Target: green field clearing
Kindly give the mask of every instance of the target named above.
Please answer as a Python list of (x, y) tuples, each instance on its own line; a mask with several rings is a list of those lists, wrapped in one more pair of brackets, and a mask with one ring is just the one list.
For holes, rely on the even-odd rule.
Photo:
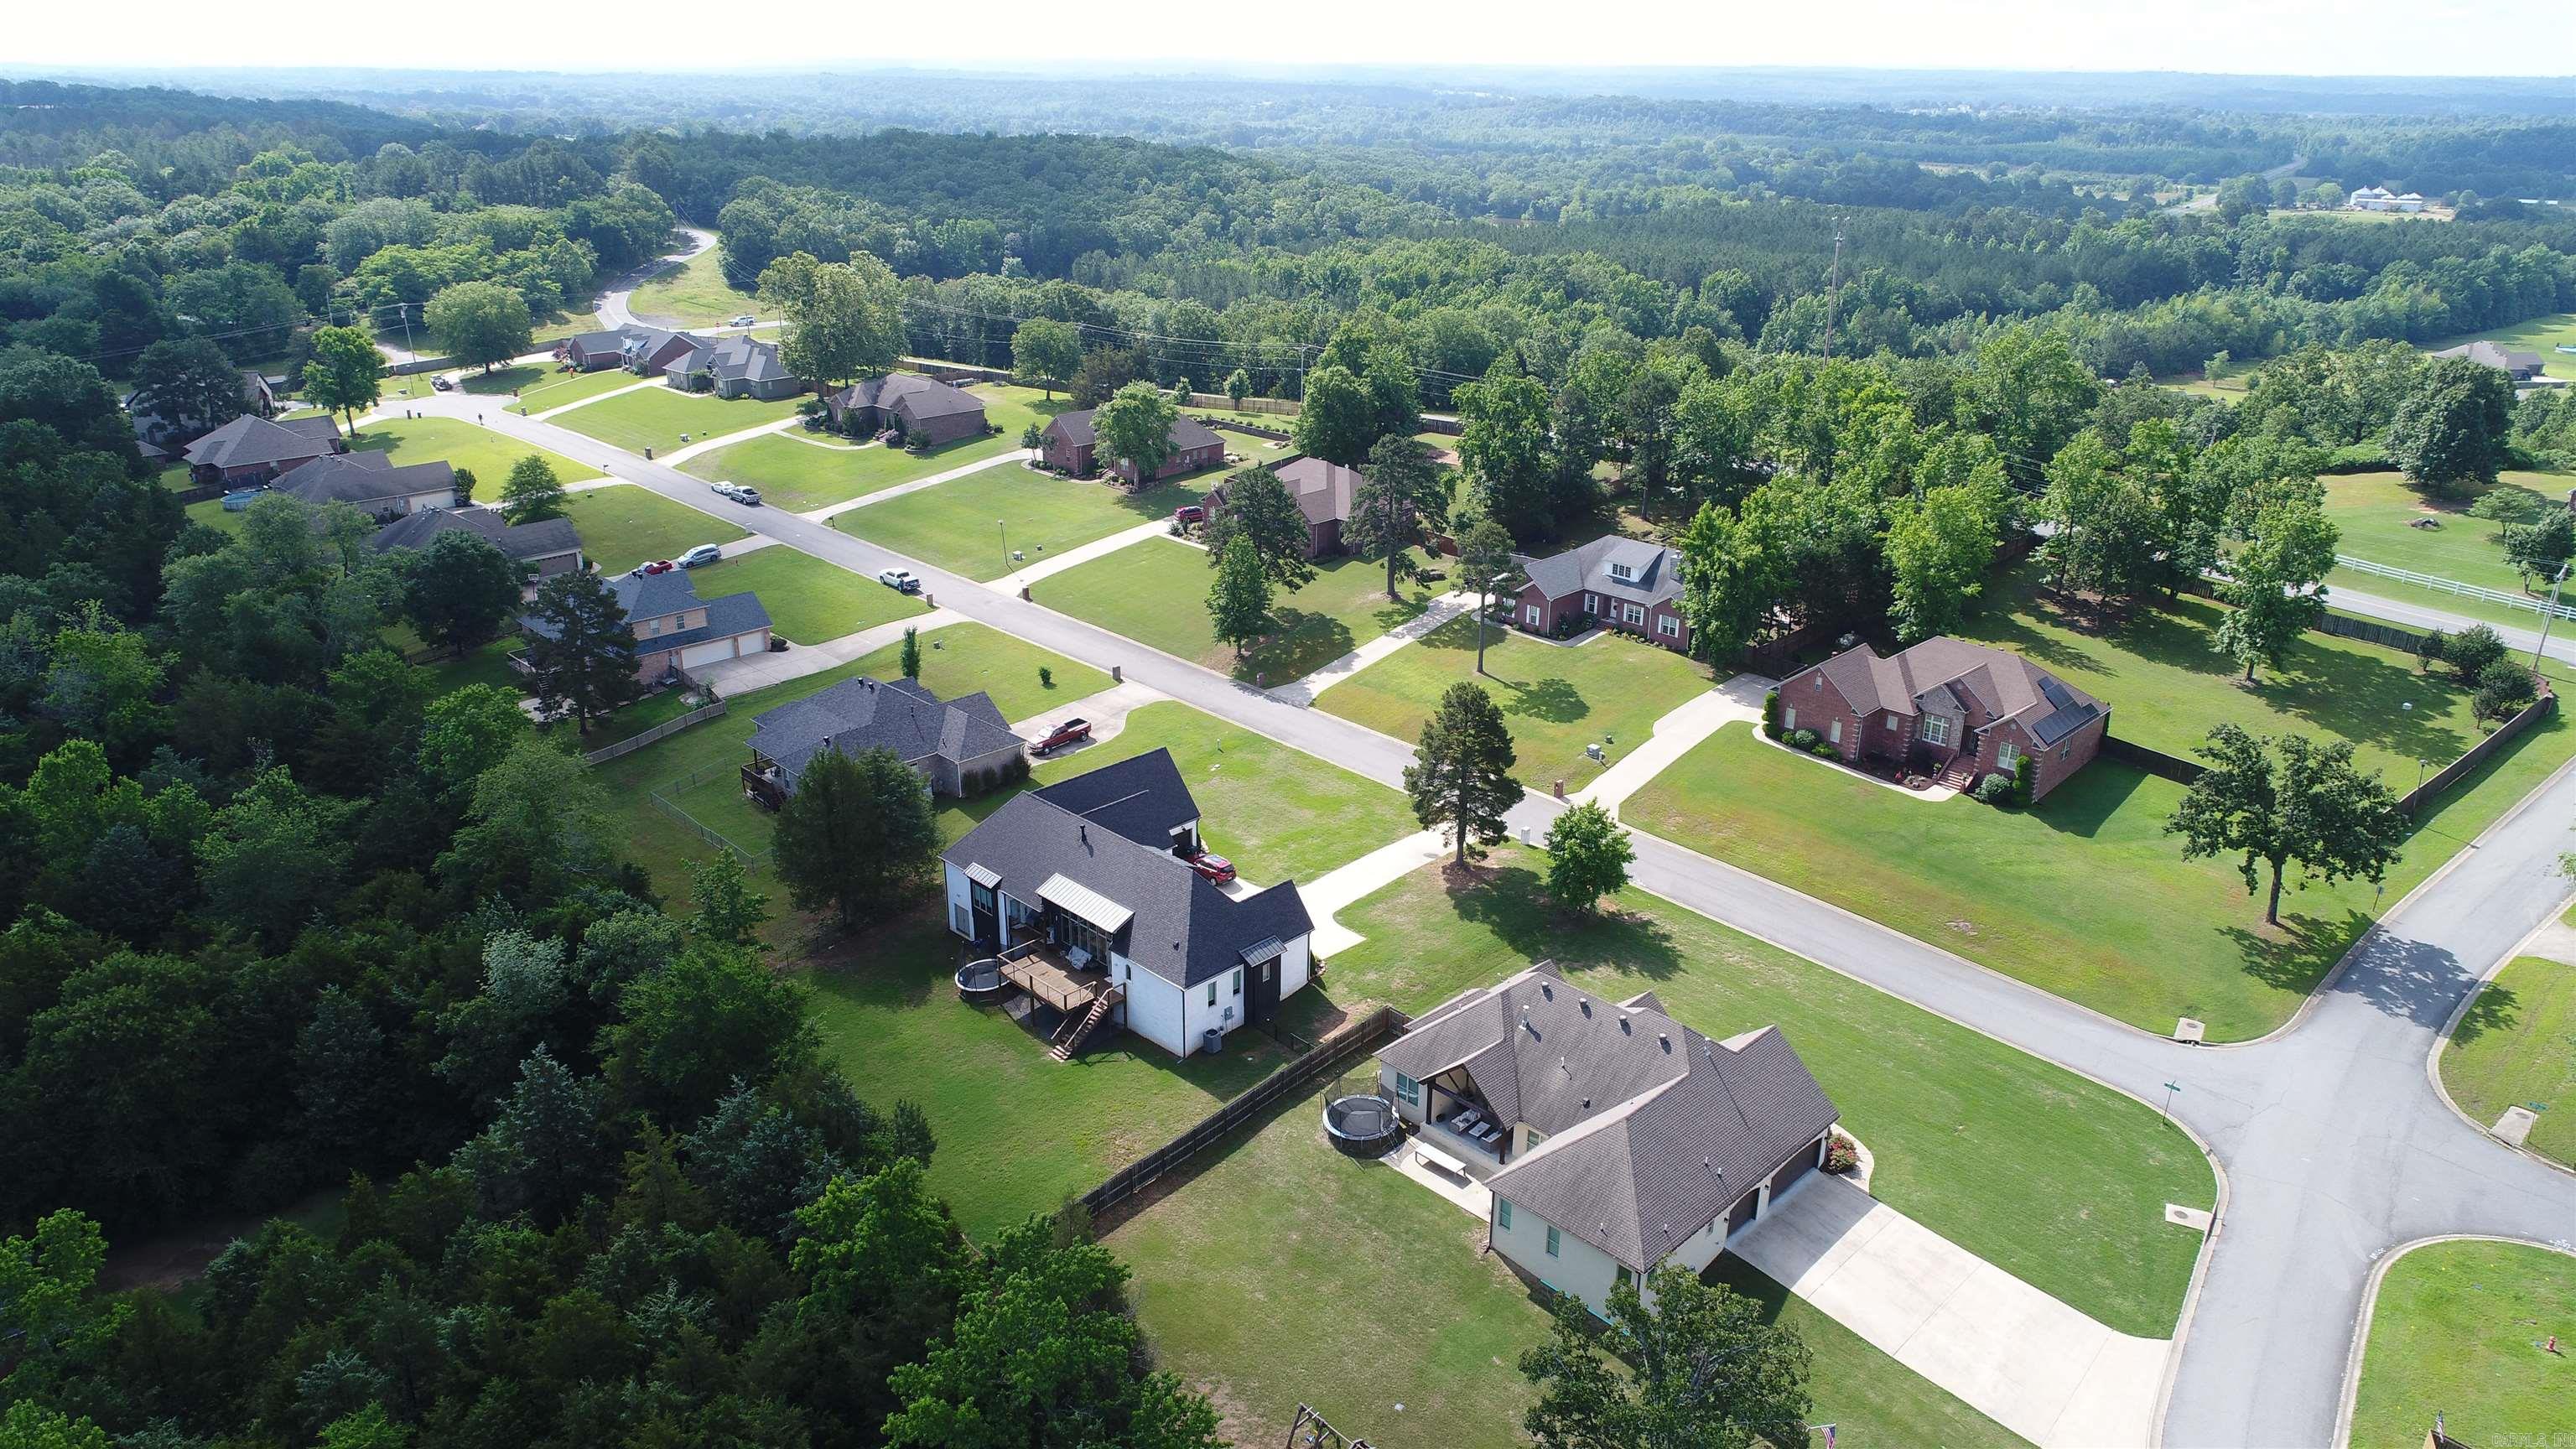
[[(1057, 478), (1001, 466), (835, 516), (833, 526), (918, 561), (978, 580), (994, 579), (1045, 557), (1157, 519), (1168, 520), (1175, 506), (1200, 502), (1217, 475), (1215, 470), (1132, 492), (1114, 484)], [(1025, 554), (1024, 561), (1009, 560), (1006, 549)]]
[(1422, 613), (1433, 593), (1430, 585), (1400, 584), (1401, 603), (1386, 598), (1384, 566), (1347, 556), (1323, 561), (1306, 587), (1277, 597), (1272, 608), (1273, 633), (1239, 662), (1231, 646), (1216, 641), (1205, 597), (1214, 577), (1206, 550), (1175, 540), (1156, 538), (1091, 561), (1039, 582), (1032, 591), (1037, 602), (1209, 668), (1270, 685), (1301, 677)]
[[(1516, 1368), (1519, 1354), (1548, 1336), (1548, 1315), (1500, 1260), (1478, 1254), (1485, 1234), (1481, 1222), (1381, 1164), (1357, 1162), (1331, 1149), (1317, 1126), (1321, 1087), (1297, 1097), (1164, 1199), (1117, 1226), (1105, 1241), (1133, 1271), (1132, 1298), (1164, 1364), (1212, 1396), (1238, 1444), (1273, 1444), (1286, 1431), (1289, 1405), (1310, 1402), (1346, 1431), (1383, 1442), (1499, 1449), (1527, 1444), (1520, 1418), (1535, 1396)], [(1797, 1331), (1811, 1352), (1812, 1419), (1837, 1425), (1837, 1443), (1859, 1449), (1937, 1444), (1962, 1449), (2022, 1442), (1736, 1260), (1721, 1258), (1709, 1276), (1754, 1297)], [(1401, 1304), (1402, 1351), (1389, 1347), (1386, 1319), (1353, 1308), (1364, 1304)], [(1262, 1252), (1252, 1260), (1241, 1251), (1244, 1223), (1263, 1223)]]
[(875, 445), (854, 446), (830, 433), (808, 435), (800, 431), (751, 439), (689, 460), (683, 470), (703, 478), (737, 482), (760, 489), (768, 505), (801, 512), (826, 507), (982, 460), (1018, 452), (1020, 435), (1031, 422), (1041, 423), (1066, 407), (1062, 401), (1042, 402), (1037, 389), (979, 386), (969, 390), (985, 402), (988, 422), (1001, 428), (1000, 433), (966, 439), (919, 454)]
[(784, 545), (773, 545), (691, 571), (700, 597), (710, 599), (745, 591), (757, 593), (770, 615), (774, 631), (798, 645), (813, 645), (929, 611), (918, 596), (907, 596), (869, 579)]
[(506, 402), (510, 410), (534, 414), (572, 405), (606, 393), (649, 382), (621, 368), (605, 368), (589, 372), (576, 372), (549, 367), (541, 369), (513, 369), (534, 374), (522, 384), (520, 392)]
[(575, 482), (600, 476), (599, 469), (458, 419), (439, 417), (367, 421), (349, 443), (352, 449), (386, 451), (397, 466), (442, 459), (475, 475), (477, 500), (495, 500), (511, 467), (531, 454), (545, 458), (561, 481)]
[[(1468, 615), (1441, 626), (1318, 696), (1317, 707), (1407, 742), (1416, 740), (1443, 692), (1459, 680), (1474, 680), (1494, 696), (1513, 737), (1518, 757), (1515, 775), (1533, 789), (1545, 790), (1561, 777), (1571, 793), (1649, 737), (1654, 721), (1711, 685), (1705, 668), (1684, 656), (1605, 630), (1577, 647), (1560, 645), (1488, 625), (1485, 678), (1475, 675), (1478, 622)], [(1600, 765), (1585, 758), (1585, 745), (1611, 740)]]
[(711, 438), (747, 430), (796, 414), (801, 397), (776, 400), (724, 399), (705, 393), (686, 393), (663, 385), (602, 397), (551, 419), (554, 423), (632, 453), (642, 454), (649, 448), (659, 455)]
[(2556, 1445), (2576, 1442), (2576, 1358), (2542, 1352), (2544, 1340), (2576, 1341), (2576, 1257), (2535, 1246), (2477, 1241), (2433, 1243), (2407, 1253), (2390, 1267), (2377, 1293), (2356, 1393), (2350, 1439), (2351, 1449), (2419, 1449), (2440, 1410), (2451, 1438), (2470, 1445)]
[(191, 467), (184, 462), (176, 462), (164, 466), (157, 471), (155, 476), (157, 485), (170, 491), (183, 491), (195, 486)]
[[(2338, 552), (2361, 559), (2511, 593), (2527, 593), (2524, 580), (2506, 564), (2501, 545), (2501, 525), (2466, 512), (2470, 500), (2430, 499), (2393, 471), (2327, 478), (2327, 514), (2341, 531)], [(2341, 567), (2328, 576), (2328, 585), (2508, 625), (2537, 628), (2539, 613)], [(2504, 473), (2495, 487), (2528, 493), (2544, 505), (2557, 506), (2572, 480), (2562, 475), (2520, 471)], [(2439, 522), (2435, 529), (2412, 526), (2418, 519)], [(2546, 598), (2546, 584), (2530, 597)]]
[(2558, 313), (2531, 319), (2515, 325), (2456, 335), (2424, 344), (2426, 351), (2439, 351), (2477, 340), (2490, 340), (2508, 349), (2534, 351), (2543, 357), (2545, 374), (2553, 377), (2576, 380), (2576, 355), (2555, 350), (2561, 345), (2576, 346), (2576, 313)]
[(2443, 1084), (2459, 1108), (2482, 1126), (2492, 1126), (2509, 1106), (2534, 1107), (2538, 1117), (2524, 1146), (2563, 1165), (2576, 1166), (2576, 964), (2523, 955), (2501, 969), (2458, 1023), (2438, 1060)]
[(680, 266), (659, 273), (636, 289), (630, 300), (630, 310), (640, 319), (650, 318), (684, 327), (720, 326), (741, 313), (762, 314), (758, 298), (733, 288), (726, 280), (720, 262), (721, 247), (710, 247)]
[(604, 574), (619, 574), (642, 562), (674, 558), (699, 543), (727, 543), (749, 536), (747, 531), (636, 485), (619, 483), (569, 494), (566, 510), (582, 540), (586, 556)]

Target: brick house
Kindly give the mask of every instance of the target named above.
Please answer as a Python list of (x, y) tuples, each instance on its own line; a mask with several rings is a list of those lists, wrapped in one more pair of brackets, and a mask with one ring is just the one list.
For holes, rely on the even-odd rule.
[(1552, 636), (1570, 622), (1577, 628), (1600, 626), (1626, 632), (1681, 654), (1689, 651), (1690, 629), (1681, 612), (1681, 558), (1676, 550), (1649, 542), (1612, 535), (1546, 558), (1515, 556), (1526, 580), (1516, 603), (1513, 623), (1530, 632)]
[[(1309, 538), (1305, 557), (1315, 559), (1344, 552), (1343, 530), (1351, 515), (1357, 490), (1367, 481), (1361, 471), (1306, 455), (1267, 465), (1295, 501), (1307, 523)], [(1212, 514), (1226, 507), (1228, 487), (1241, 473), (1231, 475), (1208, 494), (1207, 506)]]
[[(1059, 413), (1044, 429), (1040, 456), (1045, 464), (1080, 477), (1090, 477), (1098, 463), (1092, 409)], [(1158, 481), (1223, 463), (1225, 446), (1217, 434), (1197, 420), (1184, 415), (1176, 416), (1169, 433), (1169, 455), (1154, 477)], [(1121, 458), (1109, 462), (1109, 469), (1132, 487), (1138, 483), (1133, 466)]]
[(319, 458), (280, 477), (272, 486), (274, 490), (318, 508), (333, 502), (348, 504), (382, 523), (420, 510), (452, 508), (456, 503), (456, 476), (451, 464), (441, 459), (397, 466), (386, 452), (366, 450)]
[[(637, 678), (650, 686), (670, 674), (768, 650), (772, 623), (756, 593), (747, 592), (701, 601), (691, 577), (686, 571), (674, 570), (666, 573), (614, 578), (608, 583), (637, 640)], [(551, 625), (531, 615), (521, 617), (521, 627), (530, 633), (551, 638)]]
[(192, 480), (200, 484), (261, 485), (315, 460), (349, 451), (335, 421), (326, 415), (275, 422), (247, 412), (192, 442), (181, 454), (192, 470)]
[(563, 517), (510, 526), (497, 511), (485, 508), (433, 506), (414, 510), (380, 529), (371, 543), (374, 551), (381, 554), (408, 549), (426, 549), (442, 532), (463, 531), (479, 536), (528, 569), (530, 591), (538, 580), (585, 568), (580, 539), (571, 520)]
[(1935, 773), (1945, 784), (1962, 787), (1991, 772), (2011, 775), (2024, 755), (2035, 760), (2033, 799), (2040, 799), (2094, 758), (2107, 732), (2110, 708), (2011, 652), (1939, 635), (1888, 657), (1864, 643), (1793, 676), (1780, 685), (1782, 729), (1812, 729), (1850, 762), (1879, 761)]
[(986, 434), (988, 427), (984, 403), (964, 390), (919, 374), (897, 373), (859, 381), (825, 398), (834, 425), (847, 433), (870, 433), (889, 428), (901, 429), (907, 443), (918, 437), (931, 448)]

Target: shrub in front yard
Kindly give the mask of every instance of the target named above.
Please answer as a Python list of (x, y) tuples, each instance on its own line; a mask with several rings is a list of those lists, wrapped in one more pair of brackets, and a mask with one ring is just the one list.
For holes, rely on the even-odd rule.
[(1830, 759), (1835, 759), (1839, 757), (1839, 751), (1834, 745), (1824, 742), (1819, 742), (1811, 746), (1811, 753), (1821, 758)]
[(1850, 1141), (1838, 1135), (1828, 1139), (1823, 1164), (1824, 1171), (1837, 1175), (1847, 1175), (1858, 1167), (1858, 1156)]
[(1038, 669), (1039, 680), (1043, 688), (1052, 689), (1054, 685), (1051, 666), (1041, 665)]
[(1776, 688), (1767, 692), (1763, 707), (1762, 725), (1765, 735), (1776, 742), (1782, 735), (1780, 694)]
[(2015, 780), (2001, 772), (1991, 772), (1978, 779), (1971, 791), (1972, 798), (1981, 803), (1998, 806), (2011, 803), (2016, 793)]
[(2014, 804), (2027, 808), (2032, 802), (2035, 794), (2035, 757), (2025, 754), (2017, 758), (2013, 779)]
[(1816, 732), (1811, 729), (1799, 728), (1789, 733), (1787, 742), (1792, 748), (1804, 751), (1813, 749), (1819, 739)]

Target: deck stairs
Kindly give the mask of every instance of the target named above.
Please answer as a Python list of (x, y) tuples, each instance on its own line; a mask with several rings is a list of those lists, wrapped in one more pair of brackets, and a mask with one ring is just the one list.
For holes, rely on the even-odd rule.
[(1070, 1025), (1059, 1032), (1049, 1054), (1052, 1059), (1061, 1062), (1070, 1060), (1123, 997), (1123, 990), (1113, 988), (1094, 999), (1088, 1011), (1069, 1019)]

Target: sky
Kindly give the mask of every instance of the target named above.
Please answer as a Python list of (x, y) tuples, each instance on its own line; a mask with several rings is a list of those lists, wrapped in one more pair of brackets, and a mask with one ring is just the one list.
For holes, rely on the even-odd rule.
[(1145, 0), (967, 0), (894, 12), (877, 6), (729, 5), (717, 0), (476, 0), (295, 10), (210, 5), (201, 0), (128, 0), (102, 9), (26, 0), (0, 39), (0, 75), (20, 66), (359, 66), (430, 69), (699, 71), (902, 63), (986, 69), (1057, 67), (1149, 69), (1188, 64), (1447, 64), (1583, 66), (1827, 66), (2004, 70), (2160, 70), (2271, 75), (2576, 76), (2576, 9), (2564, 0), (1825, 0), (1799, 4), (1737, 0), (1295, 0), (1290, 4), (1175, 5)]

